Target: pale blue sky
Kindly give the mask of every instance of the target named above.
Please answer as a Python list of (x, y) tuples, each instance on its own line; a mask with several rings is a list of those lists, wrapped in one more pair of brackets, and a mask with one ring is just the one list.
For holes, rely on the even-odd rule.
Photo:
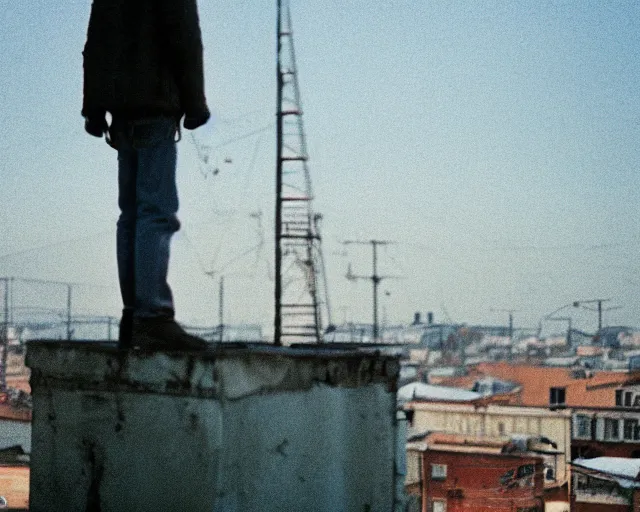
[[(317, 211), (324, 214), (325, 247), (334, 320), (371, 321), (370, 282), (349, 283), (344, 277), (349, 261), (358, 275), (371, 273), (371, 249), (341, 246), (340, 240), (378, 238), (398, 242), (380, 251), (380, 273), (404, 276), (401, 280), (384, 280), (381, 315), (391, 322), (411, 319), (413, 311), (432, 311), (443, 321), (445, 309), (454, 322), (505, 323), (507, 315), (490, 309), (515, 309), (515, 326), (535, 326), (542, 315), (576, 299), (611, 298), (610, 306), (623, 306), (604, 315), (607, 323), (640, 326), (639, 226), (640, 100), (640, 6), (635, 2), (498, 2), (326, 0), (322, 2), (291, 0), (298, 65)], [(117, 314), (120, 306), (116, 285), (114, 228), (116, 217), (116, 152), (84, 132), (81, 116), (82, 52), (90, 6), (87, 0), (12, 2), (0, 1), (0, 152), (0, 275), (90, 283), (76, 301), (78, 311)], [(272, 285), (267, 270), (272, 258), (275, 141), (272, 127), (213, 150), (210, 160), (221, 169), (217, 176), (203, 176), (189, 135), (180, 143), (179, 178), (183, 232), (175, 239), (171, 275), (180, 320), (192, 323), (217, 323), (217, 280), (205, 276), (205, 270), (225, 273), (227, 321), (272, 324)], [(214, 121), (195, 136), (212, 147), (273, 124), (275, 108), (275, 0), (213, 1), (200, 1), (208, 98)], [(596, 314), (572, 310), (577, 327), (593, 331)], [(261, 242), (257, 211), (262, 211), (263, 249), (240, 255)]]

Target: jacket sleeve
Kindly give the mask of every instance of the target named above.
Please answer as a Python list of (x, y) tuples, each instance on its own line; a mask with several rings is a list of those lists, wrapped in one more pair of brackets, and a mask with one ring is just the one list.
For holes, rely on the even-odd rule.
[(100, 56), (96, 50), (100, 43), (101, 33), (101, 28), (98, 19), (102, 14), (98, 3), (94, 2), (91, 9), (91, 13), (87, 33), (87, 38), (83, 52), (83, 93), (82, 116), (88, 118), (104, 117), (105, 113), (104, 109), (100, 104), (101, 79), (99, 66)]
[(158, 0), (161, 30), (164, 41), (164, 47), (168, 53), (168, 57), (178, 86), (181, 102), (187, 116), (198, 116), (208, 111), (204, 89), (203, 48), (196, 0)]

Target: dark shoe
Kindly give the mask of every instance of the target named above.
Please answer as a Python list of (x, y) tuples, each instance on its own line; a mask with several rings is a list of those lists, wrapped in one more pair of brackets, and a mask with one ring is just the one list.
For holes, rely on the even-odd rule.
[(128, 308), (124, 308), (122, 314), (119, 327), (119, 335), (118, 348), (125, 350), (131, 348), (132, 344), (133, 315), (133, 310)]
[(160, 317), (154, 317), (150, 318), (133, 318), (132, 341), (133, 345), (145, 350), (168, 350), (185, 351), (204, 350), (207, 346), (207, 342), (203, 339), (189, 334), (176, 322), (172, 318)]

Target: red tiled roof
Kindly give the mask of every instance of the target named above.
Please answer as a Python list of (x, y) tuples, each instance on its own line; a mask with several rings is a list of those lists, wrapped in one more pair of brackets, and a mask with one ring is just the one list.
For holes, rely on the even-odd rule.
[(585, 378), (576, 378), (572, 370), (565, 368), (554, 368), (524, 365), (515, 365), (504, 362), (495, 363), (480, 363), (474, 368), (479, 374), (518, 383), (522, 386), (520, 397), (520, 405), (531, 406), (549, 406), (550, 388), (555, 387), (562, 387), (566, 388), (565, 397), (565, 404), (569, 407), (615, 407), (615, 387), (621, 385), (630, 380), (638, 377), (638, 374), (631, 374), (624, 372), (595, 372), (592, 376)]
[(459, 376), (434, 378), (430, 377), (430, 383), (439, 385), (462, 388), (463, 389), (471, 390), (477, 380), (482, 379), (483, 374), (474, 367), (469, 367), (466, 375)]

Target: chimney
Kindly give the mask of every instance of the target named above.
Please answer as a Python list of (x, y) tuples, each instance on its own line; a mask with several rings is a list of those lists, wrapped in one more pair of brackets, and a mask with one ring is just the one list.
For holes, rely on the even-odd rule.
[(428, 312), (427, 315), (427, 321), (428, 325), (432, 325), (433, 323), (434, 317), (433, 312)]
[(417, 325), (421, 324), (421, 316), (420, 312), (415, 312), (414, 315), (413, 325)]

